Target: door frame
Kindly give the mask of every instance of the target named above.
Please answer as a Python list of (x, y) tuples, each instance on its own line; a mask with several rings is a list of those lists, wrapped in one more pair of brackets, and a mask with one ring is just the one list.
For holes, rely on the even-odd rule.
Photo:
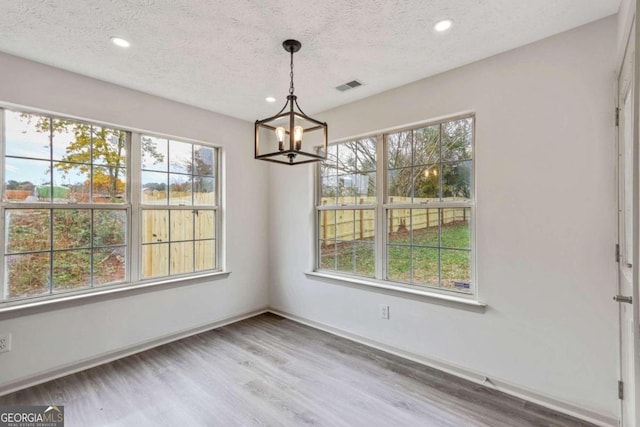
[[(632, 192), (632, 216), (633, 230), (631, 280), (632, 296), (633, 329), (630, 337), (625, 337), (623, 333), (624, 311), (623, 303), (618, 303), (619, 367), (620, 378), (624, 385), (625, 395), (629, 396), (628, 390), (633, 388), (634, 402), (624, 398), (620, 400), (620, 412), (621, 426), (625, 427), (638, 425), (640, 420), (640, 312), (638, 308), (640, 304), (640, 276), (639, 272), (640, 260), (640, 152), (639, 148), (640, 132), (640, 60), (637, 49), (640, 45), (640, 29), (636, 21), (637, 13), (640, 8), (640, 0), (634, 0), (629, 17), (620, 30), (625, 32), (621, 40), (623, 45), (619, 56), (615, 82), (615, 92), (616, 106), (620, 112), (624, 105), (624, 99), (620, 95), (626, 93), (620, 85), (625, 62), (630, 42), (634, 41), (634, 57), (631, 66), (633, 74), (628, 84), (632, 86), (633, 106), (633, 116), (624, 120), (631, 120), (633, 128), (631, 141), (624, 141), (632, 144), (632, 181), (634, 185)], [(620, 159), (621, 147), (620, 134), (624, 130), (616, 126), (615, 131), (616, 142), (617, 210), (617, 242), (620, 249), (617, 267), (617, 277), (616, 290), (619, 292), (623, 273), (621, 269), (626, 267), (627, 262), (624, 241), (625, 226), (624, 217), (620, 214), (620, 210), (624, 210), (624, 186), (625, 178)], [(633, 375), (629, 375), (623, 367), (624, 339), (632, 339), (632, 356)], [(632, 420), (625, 419), (625, 405), (633, 405), (636, 409)]]

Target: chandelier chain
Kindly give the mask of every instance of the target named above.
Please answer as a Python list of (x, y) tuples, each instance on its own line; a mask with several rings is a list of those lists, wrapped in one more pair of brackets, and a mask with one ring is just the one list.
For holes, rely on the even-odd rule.
[(293, 80), (294, 76), (293, 69), (294, 65), (293, 64), (293, 48), (291, 51), (290, 70), (290, 83), (289, 94), (292, 95), (294, 94), (294, 85)]

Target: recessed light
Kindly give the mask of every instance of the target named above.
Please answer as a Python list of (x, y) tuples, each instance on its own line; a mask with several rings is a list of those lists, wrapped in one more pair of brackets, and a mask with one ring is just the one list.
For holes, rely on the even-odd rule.
[(110, 39), (112, 43), (120, 47), (126, 48), (130, 46), (130, 43), (126, 40), (122, 38), (113, 36)]
[(452, 20), (448, 19), (443, 19), (445, 20), (438, 21), (434, 26), (434, 30), (438, 32), (443, 32), (449, 29), (452, 25)]
[(277, 100), (273, 97), (270, 96), (265, 98), (265, 101), (271, 103), (273, 103)]

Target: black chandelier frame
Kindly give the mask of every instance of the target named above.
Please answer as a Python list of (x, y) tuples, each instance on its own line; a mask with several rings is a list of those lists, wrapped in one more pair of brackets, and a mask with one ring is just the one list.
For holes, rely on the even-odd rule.
[[(264, 119), (255, 121), (255, 159), (290, 165), (304, 164), (326, 160), (328, 140), (328, 127), (327, 123), (315, 119), (305, 114), (298, 104), (297, 97), (294, 93), (293, 74), (293, 54), (301, 49), (300, 41), (290, 39), (283, 42), (283, 47), (291, 56), (290, 87), (286, 102), (280, 111), (274, 116)], [(285, 140), (279, 144), (278, 150), (260, 155), (260, 128), (276, 133), (277, 127), (269, 124), (288, 117), (288, 125), (285, 129)], [(308, 122), (312, 125), (303, 129), (303, 138), (306, 133), (323, 131), (322, 145), (317, 152), (302, 150), (302, 140), (296, 142), (295, 135), (296, 119)], [(296, 160), (299, 155), (309, 159)], [(285, 148), (287, 139), (288, 141), (288, 149)]]

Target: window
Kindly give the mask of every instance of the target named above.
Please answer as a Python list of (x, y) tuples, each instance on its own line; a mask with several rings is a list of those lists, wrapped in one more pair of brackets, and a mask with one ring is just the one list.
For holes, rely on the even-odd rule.
[(141, 135), (142, 155), (142, 187), (141, 191), (142, 215), (142, 277), (154, 277), (181, 274), (215, 269), (216, 238), (215, 229), (217, 207), (215, 185), (216, 155), (213, 147)]
[[(219, 222), (217, 195), (217, 149), (211, 146), (157, 138), (102, 125), (46, 115), (0, 109), (0, 127), (3, 145), (3, 191), (0, 209), (5, 232), (2, 247), (3, 279), (0, 285), (2, 301), (11, 301), (34, 297), (45, 297), (71, 291), (89, 291), (115, 285), (125, 285), (146, 279), (218, 270), (216, 234)], [(138, 187), (130, 189), (129, 182), (142, 183)], [(132, 158), (141, 159), (134, 164)]]
[(473, 153), (474, 116), (465, 116), (459, 118), (332, 145), (328, 149), (328, 159), (318, 168), (318, 252), (317, 269), (395, 282), (413, 287), (426, 287), (468, 293), (472, 293)]
[(376, 141), (372, 137), (328, 147), (327, 159), (321, 166), (320, 190), (322, 206), (318, 213), (320, 227), (319, 238), (320, 268), (330, 270), (373, 277), (375, 272), (374, 261), (376, 185)]

